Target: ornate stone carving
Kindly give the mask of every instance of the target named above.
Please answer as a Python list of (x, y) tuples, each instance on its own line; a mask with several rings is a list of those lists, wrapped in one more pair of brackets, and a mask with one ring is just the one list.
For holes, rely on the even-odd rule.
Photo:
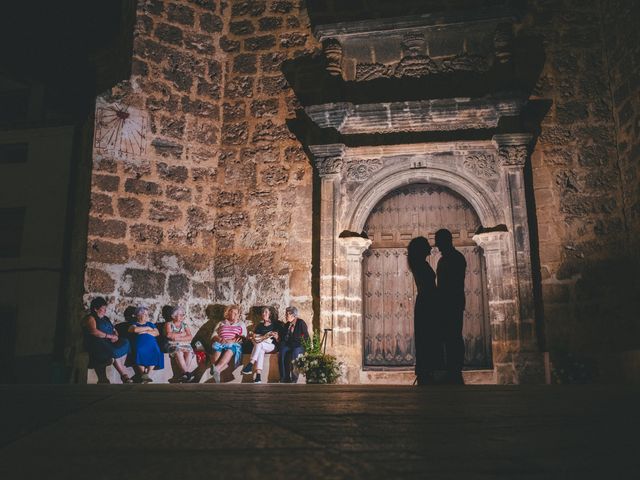
[(342, 65), (343, 49), (341, 44), (335, 39), (329, 38), (323, 42), (323, 48), (325, 57), (327, 62), (326, 69), (331, 75), (337, 76), (342, 74)]
[(491, 154), (483, 153), (476, 153), (465, 158), (463, 162), (463, 166), (478, 177), (487, 179), (492, 178), (498, 175), (498, 168), (495, 156)]
[(343, 166), (344, 162), (343, 158), (339, 156), (331, 156), (329, 157), (320, 158), (316, 160), (316, 165), (321, 176), (341, 173), (340, 172)]
[(503, 165), (512, 166), (524, 166), (525, 163), (528, 156), (528, 147), (525, 145), (506, 145), (499, 148), (499, 155)]
[(356, 81), (362, 81), (371, 80), (379, 78), (388, 78), (392, 76), (393, 67), (389, 66), (379, 63), (358, 63), (356, 66)]
[(460, 55), (448, 59), (437, 61), (425, 55), (415, 55), (416, 48), (410, 55), (403, 57), (398, 63), (387, 65), (380, 63), (358, 63), (356, 66), (356, 81), (365, 81), (380, 78), (420, 77), (432, 74), (443, 73), (447, 73), (459, 71), (470, 71), (483, 72), (489, 69), (490, 65), (486, 58), (476, 55)]
[(406, 56), (416, 56), (423, 55), (426, 50), (426, 40), (423, 33), (417, 32), (412, 32), (406, 34), (403, 38), (401, 45), (404, 52)]
[(362, 182), (366, 180), (374, 173), (382, 167), (382, 163), (381, 159), (361, 159), (357, 160), (352, 160), (347, 163), (347, 170), (346, 177), (348, 181)]
[(494, 44), (495, 56), (499, 63), (506, 63), (510, 61), (512, 54), (512, 49), (511, 51), (513, 36), (512, 24), (504, 24), (499, 24), (496, 29), (493, 40)]

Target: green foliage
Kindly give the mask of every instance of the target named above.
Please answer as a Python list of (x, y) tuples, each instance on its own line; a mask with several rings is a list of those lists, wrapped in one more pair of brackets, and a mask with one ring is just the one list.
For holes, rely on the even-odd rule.
[(341, 374), (341, 363), (337, 361), (335, 356), (323, 353), (320, 332), (316, 331), (313, 336), (308, 339), (303, 339), (303, 345), (305, 349), (305, 353), (298, 357), (294, 362), (294, 366), (298, 368), (306, 377), (307, 383), (311, 383), (330, 384), (335, 383)]

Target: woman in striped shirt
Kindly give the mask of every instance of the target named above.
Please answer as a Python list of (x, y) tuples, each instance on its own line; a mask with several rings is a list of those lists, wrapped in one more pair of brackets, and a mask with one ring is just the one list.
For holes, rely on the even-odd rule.
[(211, 374), (216, 382), (220, 384), (220, 373), (225, 370), (233, 357), (236, 364), (240, 363), (242, 352), (242, 340), (247, 334), (246, 324), (240, 320), (240, 307), (237, 305), (230, 305), (226, 307), (224, 314), (224, 320), (217, 325), (214, 331), (212, 347), (213, 353), (212, 359)]

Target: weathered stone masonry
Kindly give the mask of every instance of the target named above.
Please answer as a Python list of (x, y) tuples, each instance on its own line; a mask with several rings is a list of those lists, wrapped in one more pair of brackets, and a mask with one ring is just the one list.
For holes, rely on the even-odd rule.
[[(321, 46), (312, 34), (306, 2), (292, 1), (139, 1), (130, 78), (100, 97), (97, 104), (89, 238), (85, 282), (85, 300), (99, 293), (113, 300), (111, 316), (120, 319), (125, 306), (142, 302), (152, 305), (156, 317), (164, 304), (181, 302), (196, 325), (205, 320), (204, 307), (212, 303), (300, 305), (305, 319), (313, 317), (311, 274), (312, 239), (312, 165), (285, 123), (301, 108), (281, 69), (283, 61), (321, 54)], [(535, 206), (532, 229), (534, 282), (541, 290), (541, 310), (537, 312), (538, 348), (559, 357), (570, 351), (598, 365), (587, 377), (610, 376), (638, 351), (637, 293), (638, 183), (638, 117), (637, 44), (637, 6), (605, 0), (545, 2), (533, 0), (512, 30), (520, 45), (538, 42), (544, 50), (544, 62), (530, 99), (548, 101), (549, 107), (534, 134), (535, 146), (524, 169), (529, 202)], [(344, 2), (320, 2), (327, 10), (322, 22), (337, 22), (350, 12), (374, 9), (375, 1), (354, 9)], [(400, 75), (400, 67), (374, 67), (352, 74), (364, 82), (370, 74)], [(323, 45), (330, 71), (343, 54), (336, 45)], [(412, 12), (397, 6), (395, 14), (387, 4), (382, 14), (395, 17)], [(520, 60), (528, 58), (526, 52), (512, 52)], [(419, 48), (409, 41), (407, 48)]]
[(280, 306), (295, 302), (305, 318), (311, 318), (310, 276), (311, 264), (311, 166), (283, 122), (294, 113), (295, 101), (279, 68), (283, 61), (314, 49), (306, 17), (296, 1), (251, 2), (200, 0), (188, 2), (150, 1), (139, 1), (134, 43), (131, 78), (98, 98), (86, 278), (86, 299), (99, 293), (112, 299), (111, 316), (119, 320), (126, 305), (148, 303), (157, 318), (162, 305), (182, 303), (196, 326), (206, 321), (205, 308), (208, 304), (238, 302), (246, 308), (264, 304)]

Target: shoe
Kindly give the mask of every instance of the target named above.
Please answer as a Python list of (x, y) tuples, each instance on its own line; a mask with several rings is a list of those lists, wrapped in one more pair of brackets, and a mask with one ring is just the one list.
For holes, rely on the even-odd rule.
[(258, 384), (262, 383), (261, 380), (261, 374), (256, 374), (254, 381), (254, 383)]
[(219, 384), (221, 381), (220, 373), (213, 365), (212, 370), (212, 375), (215, 382)]
[(128, 384), (133, 383), (133, 381), (129, 376), (125, 374), (126, 375), (121, 375), (121, 380), (123, 384)]
[(241, 371), (242, 374), (249, 375), (253, 373), (253, 364), (250, 362), (246, 364)]
[(140, 378), (143, 384), (144, 383), (152, 383), (153, 381), (149, 376), (149, 375), (145, 373), (146, 374), (142, 374)]

